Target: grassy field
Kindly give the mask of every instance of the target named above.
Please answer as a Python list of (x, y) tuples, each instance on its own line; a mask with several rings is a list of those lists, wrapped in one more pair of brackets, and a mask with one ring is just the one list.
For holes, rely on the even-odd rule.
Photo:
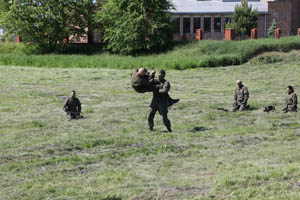
[[(280, 111), (283, 107), (286, 87), (291, 84), (295, 87), (296, 93), (300, 94), (300, 53), (295, 51), (289, 54), (271, 54), (256, 58), (249, 64), (227, 67), (194, 69), (182, 71), (167, 71), (167, 78), (172, 84), (171, 96), (182, 100), (170, 110), (169, 117), (173, 125), (174, 133), (167, 133), (159, 115), (156, 116), (155, 132), (148, 132), (146, 119), (148, 107), (151, 100), (151, 94), (137, 94), (131, 88), (129, 82), (130, 70), (96, 69), (61, 69), (0, 66), (0, 199), (19, 200), (58, 199), (56, 200), (77, 199), (120, 200), (170, 199), (270, 199), (274, 200), (291, 199), (300, 199), (300, 114), (294, 113), (284, 114)], [(236, 79), (241, 79), (249, 87), (251, 111), (236, 113), (217, 111), (218, 106), (231, 109)], [(63, 101), (71, 89), (77, 90), (78, 96), (82, 102), (84, 119), (75, 121), (68, 121), (62, 109)], [(268, 114), (263, 112), (263, 106), (275, 105), (278, 111)], [(271, 64), (263, 64), (267, 56), (283, 58)]]
[[(288, 52), (292, 50), (300, 49), (300, 37), (295, 36), (291, 37), (285, 37), (278, 40), (273, 38), (254, 40), (232, 41), (211, 41), (213, 40), (195, 41), (182, 45), (178, 45), (172, 50), (163, 53), (151, 55), (129, 56), (116, 55), (105, 52), (88, 56), (84, 55), (57, 55), (53, 54), (49, 55), (25, 55), (26, 47), (22, 44), (0, 44), (0, 65), (9, 66), (26, 66), (58, 68), (97, 68), (120, 69), (131, 69), (143, 66), (150, 68), (178, 69), (181, 70), (185, 69), (239, 65), (245, 63), (253, 57), (264, 52), (273, 51), (284, 52)], [(89, 52), (88, 48), (82, 48), (85, 49)]]

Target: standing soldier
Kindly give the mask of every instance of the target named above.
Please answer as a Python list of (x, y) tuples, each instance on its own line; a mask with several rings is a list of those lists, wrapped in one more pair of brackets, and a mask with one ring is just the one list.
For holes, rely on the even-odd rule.
[(235, 112), (238, 111), (242, 111), (247, 109), (250, 107), (247, 104), (249, 97), (249, 93), (247, 87), (243, 85), (241, 80), (237, 80), (237, 82), (236, 82), (238, 87), (236, 88), (234, 98), (233, 110), (231, 111)]
[(71, 92), (71, 96), (66, 99), (63, 108), (65, 112), (66, 112), (70, 119), (78, 119), (83, 117), (80, 115), (81, 111), (81, 104), (78, 98), (76, 98), (76, 93), (73, 89)]
[(169, 94), (168, 93), (171, 87), (169, 82), (165, 78), (166, 73), (164, 70), (160, 70), (157, 82), (156, 84), (160, 84), (160, 88), (153, 91), (153, 96), (149, 111), (148, 120), (149, 129), (152, 131), (154, 126), (154, 118), (157, 111), (158, 111), (161, 116), (162, 116), (164, 125), (166, 126), (169, 132), (172, 132), (170, 119), (169, 121), (168, 116), (168, 107), (172, 106), (173, 104), (178, 102), (180, 100), (170, 100)]
[(284, 109), (283, 110), (285, 113), (290, 112), (297, 112), (297, 106), (298, 102), (297, 100), (297, 96), (294, 92), (294, 90), (292, 86), (288, 86), (287, 88), (286, 105)]

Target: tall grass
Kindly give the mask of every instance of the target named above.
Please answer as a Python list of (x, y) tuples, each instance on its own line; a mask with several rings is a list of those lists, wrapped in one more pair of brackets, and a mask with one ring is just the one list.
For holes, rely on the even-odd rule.
[(251, 58), (263, 52), (272, 51), (281, 51), (285, 52), (300, 48), (300, 37), (286, 37), (279, 40), (273, 39), (246, 40), (244, 41), (205, 41), (193, 42), (175, 47), (172, 51), (164, 53), (152, 55), (138, 56), (137, 57), (131, 56), (114, 55), (107, 53), (96, 54), (91, 56), (83, 55), (57, 55), (53, 54), (49, 55), (28, 55), (24, 54), (24, 46), (20, 46), (12, 44), (6, 46), (1, 44), (0, 57), (0, 65), (15, 66), (57, 67), (58, 68), (104, 68), (127, 69), (136, 68), (140, 66), (144, 66), (148, 68), (181, 69), (208, 67), (216, 67), (221, 66), (238, 65), (246, 62)]

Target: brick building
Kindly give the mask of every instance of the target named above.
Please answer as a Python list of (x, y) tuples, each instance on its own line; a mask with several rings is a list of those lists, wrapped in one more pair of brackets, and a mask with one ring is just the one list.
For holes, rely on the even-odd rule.
[(282, 29), (282, 34), (285, 36), (293, 35), (297, 34), (297, 29), (300, 28), (300, 0), (267, 0), (266, 1), (268, 4), (268, 6), (267, 27), (270, 27), (272, 23), (273, 19), (275, 19), (277, 23), (278, 27)]
[[(175, 6), (175, 9), (170, 11), (172, 15), (172, 20), (178, 28), (175, 34), (174, 32), (174, 40), (180, 40), (185, 39), (190, 40), (196, 38), (196, 29), (202, 29), (203, 33), (203, 39), (224, 39), (225, 23), (231, 22), (231, 18), (234, 12), (234, 9), (237, 4), (240, 4), (240, 0), (171, 0)], [(271, 25), (274, 18), (278, 25), (278, 27), (282, 29), (282, 35), (285, 36), (293, 35), (297, 33), (297, 29), (300, 28), (300, 0), (247, 0), (253, 9), (257, 9), (259, 13), (258, 20), (258, 38), (266, 37), (268, 29)]]

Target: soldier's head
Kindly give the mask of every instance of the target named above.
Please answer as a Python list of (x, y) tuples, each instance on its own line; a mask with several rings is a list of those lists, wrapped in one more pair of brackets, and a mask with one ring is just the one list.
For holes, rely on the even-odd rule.
[(290, 94), (294, 92), (294, 90), (292, 86), (288, 86), (287, 89), (287, 93)]
[(236, 83), (238, 87), (242, 87), (242, 81), (241, 80), (237, 80)]
[(159, 80), (163, 80), (164, 79), (166, 74), (165, 70), (160, 70), (159, 73), (158, 78)]
[(142, 67), (138, 70), (138, 74), (141, 76), (145, 76), (147, 73), (147, 69), (144, 67)]
[(75, 98), (76, 97), (76, 93), (75, 90), (72, 90), (70, 95), (71, 95), (72, 98)]

